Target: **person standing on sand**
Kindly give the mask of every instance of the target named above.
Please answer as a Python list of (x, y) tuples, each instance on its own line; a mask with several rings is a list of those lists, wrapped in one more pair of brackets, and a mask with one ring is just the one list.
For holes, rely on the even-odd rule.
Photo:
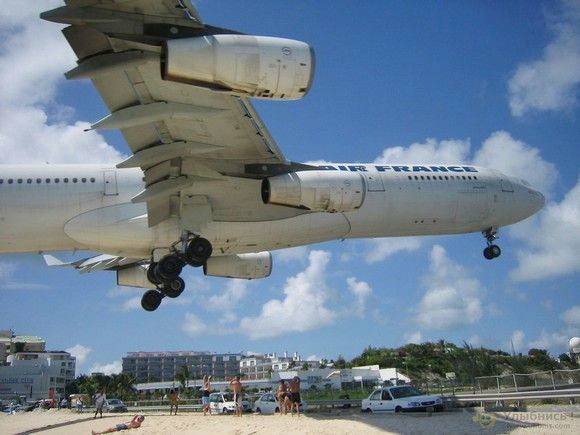
[(139, 428), (145, 417), (142, 415), (136, 415), (130, 422), (118, 424), (114, 427), (109, 428), (101, 432), (92, 431), (92, 435), (97, 435), (109, 433), (126, 430)]
[(287, 394), (287, 388), (286, 384), (284, 380), (280, 380), (280, 383), (277, 392), (277, 397), (279, 404), (280, 415), (286, 414), (287, 412), (287, 405), (286, 400), (288, 395)]
[(210, 409), (210, 403), (209, 399), (211, 390), (211, 386), (210, 382), (212, 377), (207, 375), (204, 375), (203, 379), (202, 396), (202, 401), (204, 417), (209, 411), (211, 414)]
[(177, 415), (178, 407), (179, 397), (178, 393), (176, 389), (171, 389), (169, 394), (170, 408), (170, 415), (172, 415), (173, 408), (175, 408), (175, 415)]
[(95, 396), (95, 404), (96, 408), (94, 417), (92, 418), (96, 419), (98, 413), (100, 414), (100, 418), (102, 418), (103, 410), (103, 408), (105, 404), (106, 399), (106, 395), (104, 389), (101, 389)]
[(235, 412), (235, 416), (241, 417), (243, 408), (242, 403), (243, 392), (242, 391), (242, 384), (240, 380), (240, 376), (238, 375), (230, 381), (230, 386), (232, 389), (234, 394)]
[(301, 401), (300, 394), (300, 378), (296, 375), (290, 382), (289, 389), (290, 387), (291, 414), (294, 415), (294, 409), (295, 407), (298, 417), (300, 414), (299, 409)]

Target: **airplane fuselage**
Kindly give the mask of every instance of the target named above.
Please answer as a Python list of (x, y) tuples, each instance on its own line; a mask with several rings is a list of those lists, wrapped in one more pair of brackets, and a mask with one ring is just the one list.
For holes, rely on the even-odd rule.
[[(425, 165), (330, 164), (320, 168), (331, 171), (353, 171), (362, 173), (365, 181), (364, 201), (358, 210), (341, 213), (315, 212), (264, 203), (260, 196), (260, 180), (227, 177), (226, 181), (193, 184), (186, 195), (202, 195), (208, 198), (211, 206), (211, 220), (203, 227), (201, 235), (211, 241), (216, 255), (272, 250), (338, 239), (468, 233), (509, 225), (524, 219), (538, 211), (544, 204), (543, 196), (524, 182), (506, 176), (495, 170), (463, 165)], [(131, 199), (144, 189), (143, 172), (138, 169), (120, 169), (107, 165), (0, 165), (0, 253), (76, 250), (91, 250), (114, 255), (147, 258), (156, 248), (167, 248), (179, 240), (181, 229), (177, 218), (172, 218), (150, 228), (147, 221), (147, 206), (143, 203), (132, 203)]]

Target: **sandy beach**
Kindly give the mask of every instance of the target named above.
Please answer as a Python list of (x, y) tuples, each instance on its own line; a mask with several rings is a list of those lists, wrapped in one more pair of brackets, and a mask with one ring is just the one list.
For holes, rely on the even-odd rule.
[[(472, 412), (445, 412), (431, 415), (419, 414), (396, 415), (392, 414), (364, 414), (354, 411), (338, 411), (331, 413), (325, 413), (296, 416), (279, 416), (245, 415), (241, 418), (230, 416), (204, 416), (197, 413), (186, 413), (176, 416), (170, 416), (165, 413), (148, 414), (141, 428), (129, 431), (130, 434), (204, 433), (245, 435), (302, 433), (307, 434), (335, 434), (444, 433), (580, 433), (580, 420), (567, 413), (532, 412), (526, 413), (500, 413), (488, 414), (488, 418), (481, 420)], [(129, 420), (134, 414), (110, 414), (101, 419), (93, 420), (89, 413), (79, 414), (68, 411), (49, 410), (10, 415), (0, 414), (0, 434), (90, 434), (92, 430), (102, 430), (119, 423)]]

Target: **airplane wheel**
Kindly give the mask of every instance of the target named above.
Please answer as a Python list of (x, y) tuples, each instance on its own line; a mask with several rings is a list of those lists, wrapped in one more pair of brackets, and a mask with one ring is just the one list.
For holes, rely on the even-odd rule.
[(497, 245), (490, 245), (489, 248), (493, 256), (493, 258), (496, 258), (500, 256), (501, 254), (501, 250), (499, 246)]
[(155, 262), (151, 262), (147, 270), (147, 279), (152, 283), (156, 285), (161, 285), (162, 283), (159, 279), (156, 273), (155, 268), (157, 267), (157, 263)]
[(169, 254), (165, 256), (161, 259), (157, 265), (155, 270), (157, 277), (161, 278), (164, 282), (170, 282), (176, 279), (182, 271), (184, 264), (182, 260), (178, 256)]
[(212, 252), (212, 246), (210, 242), (206, 239), (201, 237), (197, 237), (191, 241), (187, 247), (185, 255), (188, 263), (195, 267), (201, 266), (211, 256)]
[(161, 303), (163, 296), (159, 291), (155, 290), (149, 290), (143, 294), (141, 302), (142, 308), (149, 312), (154, 311), (158, 308)]
[(483, 251), (483, 253), (484, 257), (488, 260), (492, 260), (494, 257), (492, 252), (491, 251), (490, 247), (486, 247)]
[(161, 292), (167, 296), (171, 298), (175, 298), (181, 295), (185, 288), (185, 283), (183, 279), (178, 276), (176, 279), (165, 285), (161, 288)]

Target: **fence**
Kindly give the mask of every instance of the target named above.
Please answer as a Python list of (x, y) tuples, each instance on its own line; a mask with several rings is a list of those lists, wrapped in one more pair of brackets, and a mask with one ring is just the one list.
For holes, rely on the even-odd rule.
[(516, 392), (529, 390), (556, 389), (570, 388), (580, 385), (580, 369), (572, 370), (558, 370), (537, 372), (526, 374), (508, 374), (504, 375), (479, 377), (475, 378), (476, 382), (476, 390), (481, 393), (485, 391), (496, 392), (500, 393), (514, 391)]

